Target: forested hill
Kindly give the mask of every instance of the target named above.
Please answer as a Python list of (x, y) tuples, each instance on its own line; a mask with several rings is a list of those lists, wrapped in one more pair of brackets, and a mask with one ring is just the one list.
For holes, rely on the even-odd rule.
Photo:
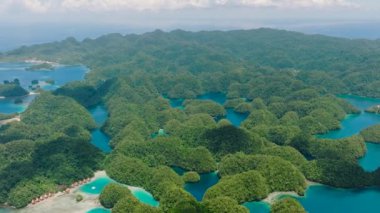
[(322, 85), (329, 91), (336, 93), (351, 93), (368, 96), (379, 97), (380, 75), (375, 74), (380, 66), (380, 41), (343, 39), (317, 35), (307, 35), (299, 33), (280, 30), (266, 29), (251, 30), (198, 32), (189, 32), (178, 30), (167, 33), (159, 30), (141, 35), (129, 35), (111, 34), (94, 39), (86, 39), (80, 43), (71, 37), (63, 41), (21, 48), (3, 54), (2, 59), (17, 59), (34, 57), (67, 63), (83, 63), (95, 71), (89, 78), (106, 78), (118, 76), (134, 71), (159, 72), (166, 71), (173, 72), (188, 71), (194, 74), (209, 72), (219, 72), (235, 70), (244, 70), (249, 71), (258, 67), (269, 67), (279, 70), (291, 70), (295, 73), (302, 71), (314, 71), (312, 72), (303, 72), (297, 77), (309, 84), (318, 86)]

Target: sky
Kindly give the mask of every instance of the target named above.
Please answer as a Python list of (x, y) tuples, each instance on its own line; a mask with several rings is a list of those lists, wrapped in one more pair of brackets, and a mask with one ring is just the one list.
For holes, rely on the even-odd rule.
[(249, 29), (263, 27), (278, 28), (299, 31), (307, 33), (316, 33), (353, 38), (380, 38), (380, 0), (374, 0), (1, 0), (0, 7), (0, 50), (12, 48), (16, 45), (38, 43), (65, 38), (71, 36), (81, 39), (88, 37), (95, 37), (103, 34), (117, 32), (124, 34), (131, 33), (141, 33), (158, 29), (167, 30), (180, 29), (196, 31), (201, 30), (216, 30)]

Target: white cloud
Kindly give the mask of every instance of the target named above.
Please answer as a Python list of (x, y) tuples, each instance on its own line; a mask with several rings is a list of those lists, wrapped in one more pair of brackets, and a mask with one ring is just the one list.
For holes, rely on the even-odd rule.
[(267, 6), (283, 8), (283, 7), (287, 8), (302, 7), (326, 7), (347, 6), (356, 6), (356, 5), (346, 0), (242, 0), (239, 2), (243, 5), (252, 6)]
[(109, 11), (132, 10), (136, 10), (140, 11), (145, 10), (173, 10), (187, 8), (202, 8), (225, 7), (231, 6), (250, 7), (265, 7), (286, 8), (309, 7), (332, 7), (353, 6), (354, 4), (350, 3), (349, 0), (2, 0), (5, 2), (0, 6), (0, 10), (5, 8), (18, 7), (17, 9), (23, 8), (34, 13), (42, 13), (50, 10), (55, 11), (75, 10), (86, 11)]
[(50, 7), (51, 9), (51, 2), (49, 1), (31, 0), (23, 0), (23, 6), (27, 9), (33, 12), (39, 13), (43, 13), (49, 10)]

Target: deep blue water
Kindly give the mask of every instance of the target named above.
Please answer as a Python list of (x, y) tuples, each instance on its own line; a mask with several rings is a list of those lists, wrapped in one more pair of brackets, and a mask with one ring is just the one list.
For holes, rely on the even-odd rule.
[(226, 102), (227, 99), (225, 94), (221, 93), (208, 93), (201, 95), (197, 97), (197, 99), (202, 100), (211, 100), (218, 103), (222, 105)]
[(171, 107), (175, 108), (184, 109), (183, 106), (184, 99), (169, 99)]
[(27, 89), (31, 84), (31, 80), (38, 80), (42, 81), (47, 80), (54, 80), (55, 82), (54, 87), (45, 87), (48, 89), (53, 89), (63, 85), (69, 82), (79, 80), (83, 80), (85, 75), (88, 70), (85, 66), (78, 66), (80, 65), (72, 66), (61, 66), (57, 67), (54, 71), (28, 71), (24, 69), (28, 68), (33, 64), (22, 62), (19, 63), (0, 63), (0, 81), (8, 80), (12, 80), (16, 78), (20, 80), (20, 85)]
[(249, 115), (249, 113), (240, 113), (236, 112), (232, 109), (227, 109), (227, 113), (226, 117), (231, 123), (233, 125), (237, 127), (239, 127), (244, 120), (246, 120)]
[(104, 124), (108, 117), (108, 113), (106, 109), (103, 105), (99, 105), (89, 110), (98, 127), (98, 128), (92, 131), (91, 134), (92, 136), (91, 143), (98, 148), (103, 151), (103, 152), (108, 153), (112, 151), (111, 147), (109, 145), (110, 138), (103, 132), (101, 131), (100, 127)]
[(213, 173), (200, 174), (201, 179), (200, 180), (199, 182), (193, 183), (186, 183), (184, 189), (185, 187), (185, 190), (192, 194), (198, 201), (201, 201), (207, 189), (216, 184), (219, 180), (219, 178), (216, 172), (211, 172)]
[[(377, 124), (380, 124), (380, 114), (367, 113), (363, 111), (372, 106), (380, 104), (380, 99), (368, 98), (355, 96), (345, 95), (341, 95), (340, 98), (343, 98), (362, 111), (361, 114), (355, 115), (348, 115), (341, 123), (342, 128), (339, 130), (331, 131), (324, 135), (319, 135), (319, 137), (324, 138), (330, 138), (335, 139), (347, 137), (360, 133), (364, 129)], [(380, 167), (380, 144), (366, 143), (367, 149), (367, 153), (363, 158), (359, 159), (359, 164), (367, 171), (373, 171)]]
[(351, 190), (341, 189), (334, 188), (322, 185), (315, 185), (308, 188), (306, 192), (306, 196), (304, 197), (297, 198), (305, 208), (308, 212), (313, 213), (325, 212), (342, 213), (363, 213), (380, 212), (380, 189)]
[(244, 203), (243, 206), (247, 207), (251, 213), (270, 213), (270, 205), (268, 203), (262, 202), (246, 202), (248, 203)]
[[(28, 90), (32, 80), (37, 80), (41, 81), (50, 80), (54, 80), (56, 84), (52, 85), (45, 84), (41, 87), (46, 90), (52, 90), (69, 82), (83, 79), (88, 69), (83, 66), (62, 66), (58, 67), (53, 71), (26, 71), (25, 69), (32, 65), (28, 63), (20, 62), (22, 63), (0, 63), (0, 81), (1, 83), (6, 80), (12, 81), (16, 78), (20, 80), (21, 86)], [(13, 113), (19, 113), (24, 111), (32, 100), (34, 99), (35, 95), (27, 96), (20, 98), (23, 100), (23, 104), (14, 104), (14, 98), (0, 99), (0, 113), (10, 114)]]
[[(186, 191), (187, 191), (191, 194), (199, 201), (201, 201), (207, 189), (214, 185), (219, 181), (219, 176), (218, 178), (217, 172), (213, 172), (209, 173), (201, 174), (200, 175), (201, 178), (199, 182), (195, 183), (186, 183), (184, 187)], [(172, 169), (179, 175), (181, 176), (187, 171), (183, 169), (178, 167), (172, 167)]]
[[(322, 185), (318, 185), (309, 187), (306, 192), (306, 196), (297, 198), (302, 204), (308, 212), (313, 213), (325, 212), (344, 213), (378, 212), (380, 212), (380, 189), (349, 190), (334, 188)], [(342, 123), (342, 130), (332, 131), (325, 135), (320, 137), (334, 139), (348, 137), (359, 133), (363, 129), (376, 124), (380, 124), (380, 116), (375, 114), (365, 113), (363, 112), (359, 115), (349, 115)], [(380, 145), (367, 143), (367, 154), (363, 158), (359, 160), (360, 165), (367, 171), (372, 171), (379, 167), (380, 167)], [(376, 104), (380, 104), (380, 99), (375, 99), (352, 96), (340, 96), (361, 110), (365, 109)]]
[(380, 115), (369, 113), (363, 112), (360, 114), (356, 115), (348, 115), (341, 123), (341, 129), (328, 132), (328, 133), (323, 135), (319, 135), (320, 138), (327, 138), (336, 139), (348, 137), (359, 133), (366, 128), (380, 123)]
[[(232, 109), (227, 109), (226, 111), (227, 113), (225, 118), (229, 120), (231, 124), (237, 127), (241, 126), (239, 125), (250, 115), (247, 113), (240, 113), (236, 112)], [(222, 105), (224, 105), (227, 99), (225, 94), (221, 93), (207, 93), (197, 97), (198, 100), (211, 100), (218, 103)], [(171, 107), (176, 108), (183, 110), (184, 108), (183, 104), (184, 100), (185, 99), (169, 99)], [(220, 120), (220, 117), (215, 120)]]
[(366, 171), (370, 172), (374, 171), (380, 167), (380, 145), (378, 144), (370, 143), (366, 143), (367, 148), (367, 152), (365, 156), (363, 158), (359, 159), (359, 163), (363, 168)]

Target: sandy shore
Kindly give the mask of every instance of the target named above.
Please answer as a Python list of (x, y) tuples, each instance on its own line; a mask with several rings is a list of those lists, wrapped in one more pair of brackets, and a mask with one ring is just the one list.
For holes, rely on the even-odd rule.
[[(288, 191), (290, 192), (273, 192), (268, 195), (268, 197), (261, 201), (271, 204), (273, 204), (278, 198), (279, 197), (284, 195), (295, 196), (299, 196), (296, 192), (292, 191)], [(306, 180), (307, 188), (313, 185), (319, 185), (319, 183), (314, 182)]]
[(15, 116), (14, 118), (3, 120), (0, 121), (0, 126), (5, 125), (12, 122), (20, 122), (21, 120), (20, 116), (18, 115), (19, 116)]
[(268, 195), (268, 197), (261, 201), (271, 204), (275, 202), (279, 196), (286, 195), (294, 196), (298, 196), (299, 195), (295, 192), (273, 192)]
[[(30, 205), (25, 208), (17, 210), (12, 210), (12, 212), (23, 213), (84, 213), (94, 208), (102, 207), (101, 206), (98, 200), (98, 195), (90, 195), (79, 191), (80, 186), (70, 189), (70, 193), (60, 192), (56, 194), (52, 197), (45, 200), (34, 205)], [(90, 180), (92, 181), (98, 178), (105, 177), (107, 176), (105, 171), (99, 171), (94, 174), (94, 177)], [(76, 194), (81, 194), (84, 199), (78, 203), (76, 200)]]

